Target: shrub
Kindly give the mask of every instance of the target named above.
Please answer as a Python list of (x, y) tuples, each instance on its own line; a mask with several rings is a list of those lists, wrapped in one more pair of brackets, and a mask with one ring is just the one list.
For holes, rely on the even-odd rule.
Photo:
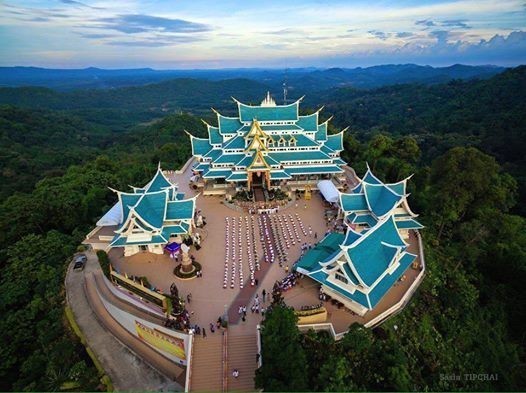
[(110, 262), (109, 258), (107, 254), (104, 250), (98, 250), (97, 253), (98, 260), (100, 264), (102, 270), (106, 277), (110, 278)]

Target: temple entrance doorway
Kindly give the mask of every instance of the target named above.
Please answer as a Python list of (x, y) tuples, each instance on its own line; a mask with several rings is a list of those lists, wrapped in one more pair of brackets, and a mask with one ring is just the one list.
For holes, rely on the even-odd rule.
[(264, 173), (262, 172), (254, 172), (252, 176), (252, 183), (254, 187), (258, 187), (256, 186), (262, 187), (264, 184)]
[(252, 190), (259, 187), (265, 189), (269, 189), (270, 185), (270, 171), (248, 171), (248, 179), (247, 186)]

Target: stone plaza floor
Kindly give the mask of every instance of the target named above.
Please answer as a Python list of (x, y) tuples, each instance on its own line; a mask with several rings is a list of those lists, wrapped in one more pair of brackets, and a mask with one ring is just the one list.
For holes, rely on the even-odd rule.
[[(240, 213), (225, 205), (220, 197), (200, 195), (197, 199), (197, 209), (201, 210), (207, 224), (204, 228), (198, 230), (202, 236), (202, 246), (199, 251), (192, 247), (190, 252), (202, 266), (203, 277), (186, 280), (176, 278), (173, 271), (177, 263), (166, 254), (158, 255), (146, 252), (124, 257), (121, 249), (112, 249), (109, 254), (113, 265), (119, 272), (137, 276), (146, 276), (151, 284), (168, 294), (170, 285), (175, 282), (182, 297), (192, 293), (191, 302), (187, 307), (191, 314), (191, 323), (206, 327), (214, 322), (230, 308), (236, 309), (241, 305), (247, 305), (248, 313), (247, 321), (239, 323), (241, 329), (254, 329), (261, 320), (261, 316), (250, 312), (251, 299), (258, 293), (260, 297), (264, 288), (268, 294), (276, 281), (284, 278), (287, 274), (285, 266), (281, 267), (276, 261), (255, 274), (258, 281), (257, 288), (246, 289), (250, 284), (249, 266), (245, 252), (243, 262), (245, 287), (241, 294), (237, 276), (234, 289), (230, 288), (230, 280), (227, 288), (223, 289), (224, 265), (226, 253), (225, 246), (225, 218), (244, 218), (249, 213)], [(324, 216), (326, 208), (320, 193), (314, 192), (311, 200), (299, 200), (277, 214), (298, 215), (306, 228), (312, 227), (312, 235), (300, 233), (301, 240), (287, 250), (289, 270), (300, 256), (302, 243), (315, 243), (314, 233), (321, 239), (329, 228)], [(399, 301), (417, 277), (419, 271), (409, 268), (405, 275), (405, 280), (396, 284), (381, 301), (375, 310), (362, 317), (353, 314), (344, 308), (339, 308), (327, 302), (328, 322), (332, 322), (336, 333), (346, 331), (353, 322), (366, 323)], [(299, 281), (297, 286), (284, 293), (286, 303), (298, 309), (305, 305), (319, 304), (318, 295), (319, 284), (307, 277)], [(197, 192), (189, 187), (190, 171), (190, 165), (183, 174), (172, 173), (170, 180), (179, 184), (179, 189), (189, 197), (194, 196)], [(419, 255), (417, 238), (411, 234), (409, 251)], [(263, 251), (257, 223), (255, 241), (259, 256), (263, 256)], [(242, 238), (245, 243), (245, 229), (242, 225)], [(246, 249), (246, 243), (241, 246)]]

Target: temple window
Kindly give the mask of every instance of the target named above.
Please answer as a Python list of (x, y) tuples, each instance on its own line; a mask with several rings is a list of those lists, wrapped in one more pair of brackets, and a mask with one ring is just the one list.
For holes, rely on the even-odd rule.
[(348, 282), (347, 278), (340, 274), (336, 273), (335, 276), (336, 279), (346, 284), (348, 284)]

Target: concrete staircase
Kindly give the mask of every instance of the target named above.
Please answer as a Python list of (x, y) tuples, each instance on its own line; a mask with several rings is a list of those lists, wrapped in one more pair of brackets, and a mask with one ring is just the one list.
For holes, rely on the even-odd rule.
[[(242, 332), (236, 335), (235, 328), (229, 331), (228, 342), (228, 391), (255, 391), (255, 386), (254, 379), (257, 366), (256, 360), (257, 348), (256, 334), (241, 335)], [(239, 377), (235, 378), (231, 375), (234, 369), (239, 370)]]
[(190, 390), (196, 392), (220, 392), (223, 388), (223, 379), (222, 375), (223, 369), (222, 353), (223, 345), (223, 337), (220, 331), (212, 334), (207, 328), (207, 337), (203, 338), (200, 336), (194, 336)]

